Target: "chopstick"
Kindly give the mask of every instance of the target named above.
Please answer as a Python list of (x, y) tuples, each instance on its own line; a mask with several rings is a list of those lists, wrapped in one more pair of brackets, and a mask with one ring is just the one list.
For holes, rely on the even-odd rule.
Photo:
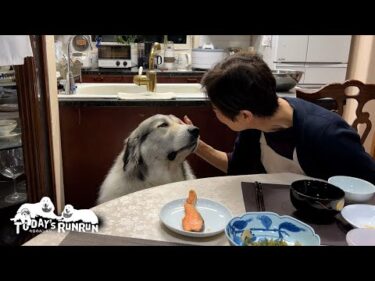
[(258, 183), (260, 194), (260, 198), (261, 198), (260, 202), (261, 202), (262, 211), (265, 211), (266, 210), (265, 207), (263, 192), (263, 187), (261, 183), (260, 182)]
[(257, 211), (261, 211), (261, 207), (259, 193), (258, 182), (255, 182), (256, 199)]
[(256, 195), (257, 206), (259, 211), (265, 211), (265, 207), (263, 194), (263, 190), (262, 185), (261, 183), (256, 181), (255, 183), (256, 187)]

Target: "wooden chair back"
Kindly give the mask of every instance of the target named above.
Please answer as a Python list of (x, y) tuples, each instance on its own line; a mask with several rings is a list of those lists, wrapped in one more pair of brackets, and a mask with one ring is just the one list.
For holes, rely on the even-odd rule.
[(336, 100), (336, 105), (333, 110), (342, 116), (344, 107), (348, 98), (357, 100), (358, 104), (356, 111), (356, 117), (351, 126), (358, 132), (358, 124), (366, 124), (365, 129), (361, 137), (361, 142), (363, 145), (371, 130), (372, 125), (369, 112), (363, 112), (364, 105), (369, 101), (375, 98), (375, 84), (365, 84), (357, 80), (348, 80), (343, 83), (335, 83), (329, 84), (317, 90), (311, 90), (296, 88), (296, 96), (314, 103), (317, 103), (323, 99), (330, 98)]

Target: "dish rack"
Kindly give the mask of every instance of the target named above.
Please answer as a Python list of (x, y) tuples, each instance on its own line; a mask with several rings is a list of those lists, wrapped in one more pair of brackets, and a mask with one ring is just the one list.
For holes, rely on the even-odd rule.
[(16, 84), (15, 81), (16, 81), (15, 74), (14, 70), (9, 70), (7, 71), (0, 71), (0, 86), (11, 86)]

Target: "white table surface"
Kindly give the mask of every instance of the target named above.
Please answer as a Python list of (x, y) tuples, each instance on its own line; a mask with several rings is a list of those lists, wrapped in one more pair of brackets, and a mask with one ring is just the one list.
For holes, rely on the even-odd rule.
[[(129, 194), (94, 207), (92, 210), (101, 218), (103, 222), (97, 234), (146, 239), (175, 242), (190, 243), (202, 245), (229, 245), (224, 233), (212, 237), (200, 238), (193, 238), (182, 236), (171, 231), (161, 224), (159, 218), (159, 213), (162, 207), (167, 203), (173, 200), (187, 197), (189, 189), (194, 189), (197, 193), (198, 197), (206, 198), (223, 204), (236, 216), (245, 212), (241, 186), (241, 181), (258, 181), (266, 183), (270, 183), (289, 184), (296, 180), (309, 178), (310, 177), (289, 173), (281, 173), (277, 174), (262, 174), (239, 176), (230, 176), (206, 178), (179, 182), (169, 184), (155, 187)], [(59, 245), (68, 233), (44, 232), (25, 243), (26, 246), (39, 245)]]

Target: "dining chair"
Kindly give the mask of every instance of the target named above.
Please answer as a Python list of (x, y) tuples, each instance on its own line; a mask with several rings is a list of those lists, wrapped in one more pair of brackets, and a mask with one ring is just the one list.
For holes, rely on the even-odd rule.
[(296, 97), (321, 105), (321, 102), (328, 99), (332, 99), (335, 101), (335, 105), (330, 109), (336, 112), (343, 117), (344, 106), (346, 103), (347, 99), (355, 99), (358, 103), (355, 113), (356, 115), (354, 120), (351, 126), (358, 132), (358, 124), (365, 124), (365, 128), (361, 136), (361, 142), (363, 145), (371, 130), (372, 126), (369, 112), (363, 112), (363, 108), (366, 103), (371, 100), (375, 100), (375, 84), (365, 84), (357, 80), (348, 80), (343, 83), (334, 83), (326, 85), (319, 89), (304, 89), (296, 87)]

